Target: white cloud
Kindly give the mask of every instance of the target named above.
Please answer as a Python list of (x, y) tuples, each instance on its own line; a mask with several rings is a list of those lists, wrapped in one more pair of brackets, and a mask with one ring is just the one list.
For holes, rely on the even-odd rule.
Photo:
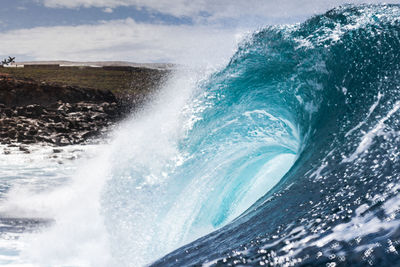
[(233, 53), (235, 42), (235, 32), (212, 27), (196, 26), (159, 25), (138, 23), (131, 19), (104, 22), (94, 25), (45, 27), (17, 30), (0, 33), (0, 55), (10, 55), (17, 56), (17, 60), (27, 59), (38, 60), (54, 60), (59, 59), (83, 61), (112, 60), (119, 60), (139, 62), (163, 62), (186, 63), (190, 61), (198, 61), (195, 63), (215, 62), (228, 57)]
[(108, 13), (113, 13), (113, 9), (108, 7), (107, 7), (103, 9), (103, 12)]
[[(95, 6), (103, 9), (104, 12), (111, 12), (116, 7), (130, 5), (179, 17), (185, 16), (192, 17), (195, 22), (203, 22), (204, 14), (208, 14), (207, 23), (196, 23), (192, 25), (169, 25), (145, 23), (138, 23), (131, 19), (104, 22), (94, 25), (43, 27), (17, 30), (0, 33), (0, 55), (6, 56), (11, 55), (17, 56), (17, 59), (42, 60), (64, 59), (69, 60), (119, 60), (141, 62), (164, 62), (185, 63), (189, 61), (196, 62), (215, 62), (228, 57), (233, 53), (236, 35), (244, 31), (237, 31), (232, 28), (223, 28), (219, 22), (227, 18), (242, 22), (249, 19), (257, 19), (262, 22), (272, 18), (290, 18), (294, 16), (300, 17), (315, 12), (321, 12), (346, 1), (338, 1), (330, 0), (321, 1), (303, 0), (269, 0), (172, 0), (168, 1), (152, 0), (37, 0), (49, 7), (59, 7), (74, 8)], [(363, 0), (354, 0), (353, 3), (366, 2)], [(381, 2), (377, 0), (369, 0), (368, 2)]]
[[(269, 19), (274, 18), (281, 18), (304, 17), (316, 13), (323, 12), (330, 8), (347, 3), (359, 4), (364, 3), (398, 3), (398, 0), (388, 0), (384, 1), (380, 0), (323, 0), (259, 0), (171, 0), (167, 1), (153, 0), (38, 0), (48, 7), (63, 7), (67, 8), (90, 7), (103, 7), (115, 8), (121, 6), (133, 6), (179, 17), (190, 17), (197, 21), (206, 20), (208, 22), (226, 18), (241, 19), (252, 19), (252, 17), (257, 17)], [(204, 14), (208, 14), (207, 19), (205, 19)]]

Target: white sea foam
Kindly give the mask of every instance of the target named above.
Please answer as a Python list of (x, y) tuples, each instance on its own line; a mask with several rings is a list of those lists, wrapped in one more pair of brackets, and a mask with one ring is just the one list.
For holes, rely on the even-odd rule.
[(400, 109), (400, 101), (397, 101), (394, 105), (392, 109), (388, 112), (386, 116), (379, 120), (375, 127), (373, 128), (364, 135), (361, 140), (357, 148), (356, 149), (350, 156), (343, 159), (342, 162), (350, 162), (356, 160), (361, 155), (368, 150), (368, 149), (372, 144), (375, 137), (382, 133), (382, 132), (385, 127), (385, 122), (395, 113)]

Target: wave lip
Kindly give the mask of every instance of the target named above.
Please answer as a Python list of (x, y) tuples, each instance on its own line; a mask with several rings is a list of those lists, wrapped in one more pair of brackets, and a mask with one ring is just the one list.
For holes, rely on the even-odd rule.
[[(397, 237), (400, 232), (398, 192), (400, 188), (399, 137), (400, 124), (398, 108), (400, 81), (400, 5), (369, 5), (353, 6), (349, 5), (331, 10), (322, 15), (316, 16), (299, 25), (267, 27), (243, 42), (227, 67), (210, 78), (208, 84), (215, 85), (215, 113), (256, 105), (257, 110), (264, 110), (271, 115), (263, 118), (272, 122), (275, 117), (295, 123), (282, 123), (297, 147), (281, 140), (277, 142), (297, 154), (296, 161), (280, 182), (237, 219), (220, 229), (176, 250), (153, 264), (156, 265), (192, 265), (202, 263), (213, 264), (306, 264), (316, 265), (328, 263), (361, 265), (370, 264), (381, 264), (386, 265), (399, 263)], [(239, 126), (241, 130), (247, 129), (247, 124)], [(234, 109), (226, 103), (235, 103)], [(254, 118), (261, 114), (253, 111)], [(279, 138), (279, 134), (271, 138)]]

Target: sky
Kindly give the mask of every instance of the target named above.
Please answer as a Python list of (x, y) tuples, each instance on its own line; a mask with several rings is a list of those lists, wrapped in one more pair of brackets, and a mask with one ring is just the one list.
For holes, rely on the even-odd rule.
[[(95, 61), (128, 61), (142, 63), (160, 62), (165, 63), (210, 62), (220, 60), (233, 54), (237, 44), (244, 36), (267, 25), (295, 23), (303, 21), (313, 15), (324, 12), (336, 6), (346, 3), (358, 4), (366, 2), (371, 3), (379, 3), (384, 2), (379, 0), (352, 1), (338, 0), (1, 0), (0, 19), (0, 58), (15, 56), (17, 61), (46, 60)], [(385, 3), (400, 3), (400, 0), (392, 0)]]

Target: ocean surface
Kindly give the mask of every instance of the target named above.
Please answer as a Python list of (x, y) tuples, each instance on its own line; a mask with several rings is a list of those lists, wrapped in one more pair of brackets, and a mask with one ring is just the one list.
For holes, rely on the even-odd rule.
[(68, 147), (55, 154), (52, 148), (37, 147), (30, 155), (16, 150), (0, 157), (0, 264), (14, 266), (191, 266), (195, 265), (214, 266), (232, 265), (251, 266), (400, 266), (400, 94), (400, 5), (364, 5), (339, 7), (299, 24), (265, 27), (243, 39), (227, 65), (214, 71), (180, 70), (162, 87), (159, 94), (142, 109), (116, 127), (110, 139), (103, 145)]

